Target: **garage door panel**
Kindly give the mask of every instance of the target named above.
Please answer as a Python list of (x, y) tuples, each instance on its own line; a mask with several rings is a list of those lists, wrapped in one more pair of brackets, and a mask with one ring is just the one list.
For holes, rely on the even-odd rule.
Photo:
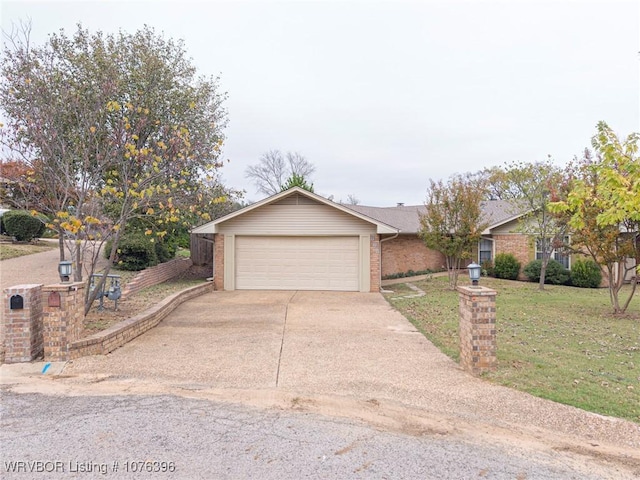
[(239, 236), (236, 239), (236, 289), (332, 290), (357, 291), (359, 286), (358, 276), (359, 268), (359, 237), (261, 237)]

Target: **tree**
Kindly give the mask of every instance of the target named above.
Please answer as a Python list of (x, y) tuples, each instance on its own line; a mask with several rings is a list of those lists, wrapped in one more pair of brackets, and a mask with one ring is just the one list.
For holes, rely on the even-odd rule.
[(477, 244), (483, 230), (489, 225), (482, 221), (481, 203), (486, 193), (484, 187), (478, 183), (469, 181), (468, 177), (454, 176), (445, 184), (441, 180), (437, 182), (430, 180), (424, 214), (420, 216), (421, 228), (419, 234), (427, 247), (440, 252), (445, 256), (450, 288), (455, 289), (462, 260), (471, 257), (473, 249)]
[(281, 191), (285, 191), (294, 187), (299, 187), (303, 189), (313, 193), (314, 191), (313, 183), (308, 184), (304, 176), (293, 173), (281, 187)]
[[(597, 155), (595, 159), (587, 149), (581, 160), (573, 169), (568, 191), (565, 195), (557, 194), (552, 209), (566, 221), (572, 232), (572, 242), (574, 249), (584, 249), (599, 264), (608, 277), (610, 299), (614, 314), (621, 314), (626, 311), (636, 290), (637, 283), (633, 281), (629, 296), (625, 301), (620, 301), (620, 293), (627, 273), (637, 268), (640, 263), (640, 163), (638, 157), (638, 145), (640, 141), (640, 134), (632, 133), (622, 142), (605, 122), (598, 122), (596, 135), (592, 138), (592, 145)], [(635, 258), (636, 266), (626, 266), (627, 258)]]
[(564, 241), (567, 231), (567, 225), (563, 222), (559, 222), (549, 209), (552, 189), (564, 181), (564, 170), (554, 165), (549, 160), (544, 162), (524, 163), (512, 163), (501, 173), (497, 170), (493, 170), (492, 175), (493, 192), (500, 191), (502, 199), (511, 199), (515, 201), (514, 214), (522, 214), (519, 219), (518, 230), (522, 233), (533, 237), (536, 242), (537, 251), (541, 253), (541, 259), (542, 263), (539, 282), (539, 290), (544, 290), (546, 270), (552, 254), (555, 250), (564, 248)]
[(260, 158), (258, 164), (250, 166), (246, 169), (245, 177), (253, 181), (258, 191), (268, 196), (273, 195), (281, 191), (282, 187), (287, 181), (295, 175), (309, 180), (315, 170), (315, 166), (308, 161), (300, 154), (296, 152), (287, 152), (286, 157), (278, 150), (272, 150), (263, 154)]
[[(144, 233), (161, 237), (166, 235), (165, 225), (179, 222), (184, 213), (197, 213), (201, 205), (189, 198), (188, 192), (196, 192), (203, 178), (218, 170), (226, 116), (222, 103), (226, 95), (219, 93), (218, 80), (199, 78), (181, 43), (165, 39), (147, 27), (131, 35), (121, 32), (116, 35), (91, 34), (80, 26), (71, 38), (63, 32), (52, 35), (42, 47), (30, 46), (28, 27), (10, 38), (3, 53), (0, 104), (8, 120), (0, 138), (3, 145), (11, 149), (29, 168), (27, 180), (35, 186), (32, 190), (42, 209), (56, 216), (52, 226), (57, 228), (72, 250), (77, 280), (81, 280), (87, 244), (99, 244), (112, 237), (112, 247), (102, 283), (113, 263), (120, 238), (132, 217), (154, 218), (155, 230), (150, 228)], [(88, 293), (85, 310), (89, 309), (100, 288)], [(88, 273), (93, 273), (97, 256), (94, 248)]]

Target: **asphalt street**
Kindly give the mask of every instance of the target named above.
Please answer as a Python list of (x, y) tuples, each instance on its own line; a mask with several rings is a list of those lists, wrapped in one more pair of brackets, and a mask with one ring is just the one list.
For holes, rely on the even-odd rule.
[(414, 436), (375, 429), (365, 424), (307, 413), (253, 408), (241, 405), (171, 396), (48, 396), (37, 394), (15, 394), (3, 390), (0, 405), (1, 420), (0, 447), (1, 458), (0, 475), (3, 479), (132, 478), (223, 479), (300, 479), (366, 478), (371, 479), (573, 479), (624, 478), (599, 476), (559, 452), (531, 452), (521, 446), (507, 447), (469, 442), (465, 439), (426, 433)]

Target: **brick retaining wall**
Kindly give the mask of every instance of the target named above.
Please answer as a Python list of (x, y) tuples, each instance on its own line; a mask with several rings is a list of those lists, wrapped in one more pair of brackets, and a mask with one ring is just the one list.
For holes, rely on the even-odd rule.
[(171, 312), (183, 302), (214, 290), (213, 282), (208, 282), (174, 294), (144, 312), (121, 322), (103, 331), (72, 343), (69, 348), (70, 358), (72, 359), (84, 356), (106, 354), (118, 348), (157, 325)]
[(123, 299), (129, 295), (151, 286), (159, 284), (178, 276), (188, 270), (192, 263), (191, 258), (178, 258), (143, 270), (136, 275), (136, 277), (127, 283), (122, 292)]

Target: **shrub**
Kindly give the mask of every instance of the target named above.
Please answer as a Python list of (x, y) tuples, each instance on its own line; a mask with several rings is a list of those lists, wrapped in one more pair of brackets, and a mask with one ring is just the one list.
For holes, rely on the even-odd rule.
[[(562, 285), (567, 283), (570, 277), (569, 271), (563, 267), (560, 263), (553, 259), (550, 259), (545, 273), (545, 283), (548, 284)], [(542, 264), (542, 260), (534, 260), (527, 265), (524, 270), (524, 273), (531, 282), (539, 282), (540, 278)]]
[(44, 232), (46, 228), (45, 222), (39, 218), (32, 215), (30, 212), (22, 210), (13, 210), (4, 213), (2, 217), (2, 222), (7, 234), (13, 237), (18, 241), (30, 241), (40, 237)]
[(572, 285), (584, 288), (596, 288), (600, 286), (602, 279), (602, 275), (600, 267), (593, 260), (588, 259), (584, 260), (577, 260), (573, 263), (570, 275)]
[(486, 260), (481, 263), (481, 271), (483, 276), (494, 277), (495, 275), (493, 263), (489, 260)]
[(494, 263), (494, 274), (496, 278), (513, 280), (517, 279), (520, 271), (521, 264), (517, 260), (514, 255), (507, 253), (501, 253), (496, 255)]
[[(158, 258), (155, 244), (150, 236), (144, 235), (144, 233), (125, 234), (120, 240), (116, 256), (115, 263), (118, 269), (132, 271), (138, 271), (158, 264)], [(107, 258), (111, 250), (112, 242), (110, 239), (105, 245), (104, 254)]]
[(175, 258), (176, 254), (177, 246), (175, 243), (168, 241), (160, 241), (156, 240), (155, 247), (158, 263), (162, 263), (166, 262)]

